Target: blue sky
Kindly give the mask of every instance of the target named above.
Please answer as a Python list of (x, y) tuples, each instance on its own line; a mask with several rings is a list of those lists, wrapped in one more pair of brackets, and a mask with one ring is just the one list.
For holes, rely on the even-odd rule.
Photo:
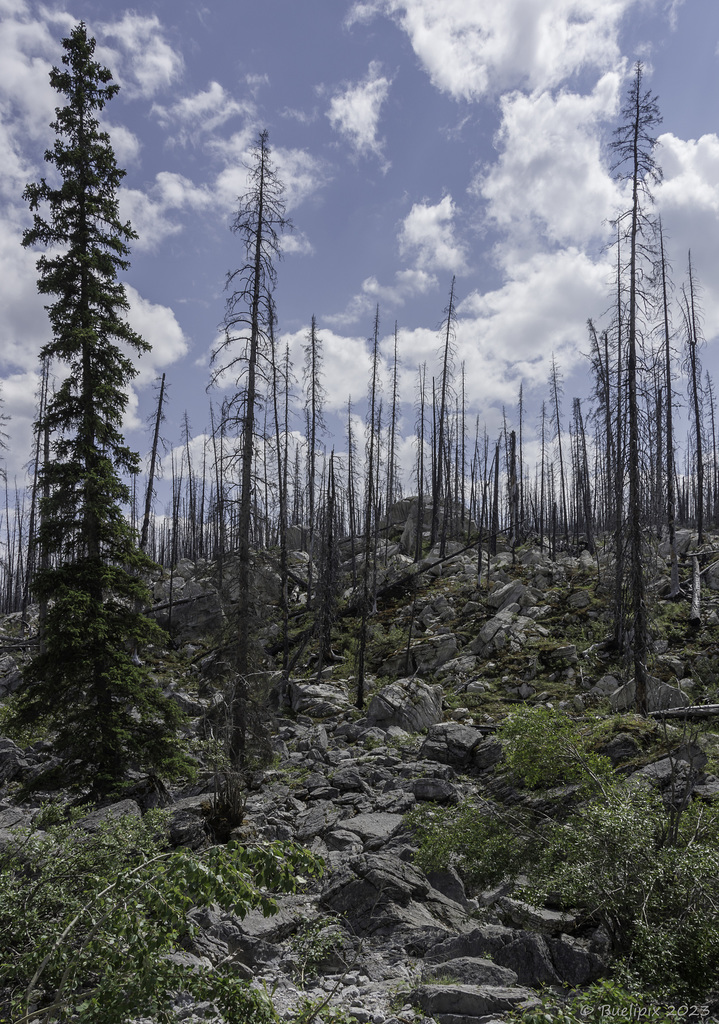
[(48, 85), (48, 69), (61, 58), (60, 40), (82, 18), (98, 42), (97, 56), (111, 69), (122, 90), (104, 112), (119, 162), (127, 171), (120, 206), (139, 234), (127, 279), (134, 325), (154, 347), (133, 387), (125, 429), (131, 444), (144, 453), (149, 443), (144, 421), (153, 404), (152, 381), (164, 370), (171, 386), (166, 435), (177, 444), (184, 409), (199, 440), (209, 422), (208, 363), (223, 313), (225, 275), (241, 261), (241, 248), (228, 227), (245, 181), (243, 164), (258, 130), (266, 127), (295, 228), (278, 269), (277, 302), (280, 334), (290, 343), (298, 375), (304, 338), (313, 313), (323, 338), (330, 446), (343, 447), (342, 429), (332, 415), (365, 396), (368, 374), (367, 336), (379, 301), (384, 355), (390, 356), (394, 323), (398, 321), (406, 463), (411, 462), (412, 402), (418, 363), (436, 366), (439, 324), (454, 273), (459, 304), (457, 365), (466, 364), (468, 411), (497, 434), (504, 404), (512, 418), (521, 381), (530, 407), (544, 399), (552, 352), (566, 378), (566, 414), (573, 396), (587, 391), (586, 319), (600, 323), (611, 297), (610, 220), (625, 201), (611, 173), (607, 146), (637, 58), (646, 63), (646, 84), (657, 95), (664, 118), (657, 155), (666, 176), (656, 192), (679, 290), (691, 246), (704, 309), (704, 367), (715, 374), (719, 331), (719, 114), (717, 106), (719, 7), (713, 0), (473, 0), (214, 0), (210, 6), (156, 0), (135, 6), (78, 0), (71, 6), (0, 0), (0, 366), (11, 445), (5, 463), (19, 478), (30, 451), (38, 350), (47, 336), (47, 320), (36, 290), (35, 254), (21, 249), (20, 236), (30, 217), (21, 197), (24, 184), (46, 173), (42, 159), (57, 98)]

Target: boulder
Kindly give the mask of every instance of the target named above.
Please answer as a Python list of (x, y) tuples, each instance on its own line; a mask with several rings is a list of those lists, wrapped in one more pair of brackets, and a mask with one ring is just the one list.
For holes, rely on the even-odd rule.
[(0, 658), (0, 699), (16, 691), (22, 686), (22, 674), (15, 661), (10, 655), (6, 655)]
[[(678, 688), (668, 685), (653, 677), (649, 677), (647, 681), (647, 712), (653, 712), (690, 706), (691, 702), (690, 698)], [(634, 705), (636, 696), (636, 680), (631, 680), (609, 696), (610, 705), (615, 712), (626, 710)]]
[(303, 680), (292, 680), (289, 685), (288, 692), (290, 703), (293, 711), (315, 718), (324, 718), (332, 715), (336, 715), (348, 709), (350, 705), (346, 688), (336, 683), (310, 683)]
[(455, 766), (484, 768), (498, 761), (502, 755), (501, 744), (496, 739), (485, 740), (483, 735), (478, 729), (456, 722), (437, 723), (431, 727), (420, 750), (420, 757), (425, 759)]
[(353, 818), (347, 819), (342, 822), (344, 830), (354, 833), (360, 837), (364, 842), (387, 840), (398, 833), (403, 827), (403, 815), (378, 812), (359, 814)]
[(420, 679), (401, 679), (384, 687), (373, 696), (367, 711), (367, 721), (369, 725), (387, 729), (393, 725), (410, 733), (423, 731), (442, 720), (442, 687), (438, 685), (428, 685)]
[(604, 966), (600, 957), (566, 935), (551, 938), (529, 931), (498, 925), (487, 924), (460, 935), (453, 936), (431, 946), (426, 953), (426, 958), (437, 964), (463, 957), (490, 957), (495, 964), (510, 969), (516, 974), (520, 985), (537, 986), (545, 984), (560, 984), (566, 981), (572, 985), (587, 984), (600, 976)]
[(15, 744), (10, 738), (0, 737), (0, 784), (16, 779), (32, 767), (25, 756), (24, 751)]
[(330, 877), (321, 897), (322, 905), (332, 912), (345, 916), (351, 928), (358, 934), (391, 935), (399, 928), (422, 929), (462, 930), (466, 925), (467, 918), (463, 908), (432, 888), (426, 876), (417, 868), (391, 855), (383, 853), (366, 853), (344, 865)]
[(610, 759), (614, 768), (623, 762), (631, 760), (639, 755), (640, 749), (635, 739), (630, 733), (624, 732), (620, 732), (614, 735), (611, 740), (601, 748), (599, 752)]
[(443, 1021), (485, 1018), (492, 1014), (503, 1013), (518, 1009), (527, 1009), (540, 1004), (534, 992), (528, 989), (516, 986), (448, 984), (437, 985), (425, 984), (417, 987), (412, 993), (410, 998), (413, 1004), (442, 1024)]
[(150, 613), (160, 626), (176, 637), (183, 640), (199, 639), (220, 629), (226, 620), (220, 597), (215, 589), (202, 589), (196, 596), (184, 597), (189, 585), (185, 586), (182, 598), (172, 604), (163, 603), (154, 607)]
[(135, 818), (141, 818), (141, 810), (136, 801), (131, 799), (125, 799), (97, 809), (84, 816), (77, 821), (77, 827), (89, 833), (97, 832), (105, 822), (116, 820), (128, 816)]
[(431, 777), (421, 777), (423, 778), (412, 779), (405, 783), (405, 788), (415, 796), (416, 800), (455, 805), (459, 803), (460, 797), (457, 787), (447, 780)]

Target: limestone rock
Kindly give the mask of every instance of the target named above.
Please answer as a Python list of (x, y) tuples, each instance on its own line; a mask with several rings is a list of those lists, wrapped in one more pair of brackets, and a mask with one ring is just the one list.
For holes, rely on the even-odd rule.
[(448, 984), (446, 985), (421, 985), (411, 994), (412, 1002), (440, 1022), (446, 1017), (470, 1018), (480, 1018), (496, 1013), (503, 1013), (519, 1008), (529, 1009), (532, 1005), (539, 1005), (535, 993), (525, 988), (514, 986)]
[[(668, 685), (650, 676), (647, 681), (647, 711), (651, 712), (689, 706), (691, 702), (690, 698), (678, 688)], [(609, 696), (610, 703), (614, 711), (626, 710), (634, 705), (636, 694), (636, 680), (631, 680)]]
[(119, 819), (126, 816), (141, 818), (141, 809), (135, 800), (125, 799), (92, 811), (77, 821), (77, 827), (89, 833), (93, 833), (99, 830), (104, 822)]
[(442, 720), (442, 687), (438, 685), (431, 686), (419, 679), (401, 679), (384, 687), (373, 696), (367, 711), (367, 721), (369, 725), (387, 729), (393, 725), (411, 733), (423, 731)]

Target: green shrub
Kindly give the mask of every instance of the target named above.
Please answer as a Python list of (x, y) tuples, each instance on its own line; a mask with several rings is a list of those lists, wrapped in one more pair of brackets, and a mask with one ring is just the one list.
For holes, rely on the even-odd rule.
[(167, 817), (161, 812), (150, 812), (141, 819), (129, 817), (107, 822), (93, 835), (72, 824), (50, 826), (47, 832), (25, 831), (0, 853), (0, 988), (5, 994), (4, 1006), (0, 1001), (0, 1022), (73, 1020), (74, 1024), (122, 1024), (140, 1015), (149, 1015), (159, 1022), (171, 1022), (173, 993), (186, 990), (199, 999), (213, 1000), (229, 1024), (266, 1024), (275, 1018), (271, 1005), (228, 967), (200, 971), (168, 959), (168, 954), (181, 948), (191, 932), (186, 913), (194, 906), (215, 904), (242, 917), (253, 907), (268, 916), (277, 909), (271, 891), (294, 891), (300, 872), (317, 873), (321, 863), (307, 851), (292, 844), (272, 843), (250, 849), (233, 843), (198, 854), (182, 849), (167, 851)]
[(495, 885), (508, 876), (514, 876), (522, 869), (525, 859), (531, 855), (538, 839), (525, 821), (523, 828), (519, 823), (521, 819), (514, 815), (510, 818), (488, 804), (478, 805), (465, 803), (456, 807), (442, 808), (429, 803), (418, 805), (405, 816), (405, 821), (412, 829), (420, 846), (413, 860), (425, 872), (444, 870), (450, 866), (456, 866), (469, 886), (479, 888)]
[(552, 708), (520, 708), (508, 716), (503, 723), (499, 733), (504, 745), (507, 764), (513, 774), (527, 786), (549, 788), (562, 784), (581, 783), (588, 789), (599, 789), (611, 776), (611, 761), (591, 750), (591, 738), (581, 730), (579, 725), (563, 712)]
[(564, 823), (485, 803), (447, 808), (421, 804), (406, 817), (420, 843), (415, 862), (427, 872), (455, 864), (470, 884), (481, 887), (527, 875), (521, 897), (534, 905), (550, 904), (573, 910), (586, 925), (603, 924), (613, 940), (613, 984), (629, 998), (653, 997), (657, 1002), (700, 1001), (716, 981), (716, 964), (719, 960), (719, 807), (695, 803), (680, 813), (667, 811), (658, 794), (613, 778), (606, 760), (596, 756), (576, 723), (552, 710), (534, 709), (514, 714), (502, 730), (511, 769), (531, 786), (580, 781), (587, 797)]
[(530, 900), (540, 902), (551, 893), (564, 907), (579, 910), (587, 919), (603, 924), (612, 935), (619, 960), (614, 975), (631, 991), (650, 992), (663, 999), (700, 999), (712, 985), (719, 956), (719, 809), (694, 804), (681, 815), (675, 841), (669, 843), (668, 815), (660, 799), (650, 792), (625, 786), (588, 805), (567, 822), (554, 828), (531, 875)]

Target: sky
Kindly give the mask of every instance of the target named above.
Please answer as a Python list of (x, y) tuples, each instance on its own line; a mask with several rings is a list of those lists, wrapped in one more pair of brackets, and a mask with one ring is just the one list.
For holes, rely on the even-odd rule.
[(514, 420), (520, 383), (529, 409), (547, 397), (547, 379), (553, 354), (564, 376), (566, 415), (573, 395), (589, 391), (586, 320), (604, 325), (613, 292), (612, 219), (628, 200), (612, 172), (611, 138), (638, 59), (663, 115), (656, 156), (665, 177), (654, 190), (655, 210), (662, 218), (676, 291), (680, 295), (690, 247), (703, 310), (703, 367), (714, 375), (719, 367), (719, 4), (714, 0), (396, 0), (219, 0), (146, 0), (134, 8), (101, 0), (74, 0), (73, 5), (0, 0), (0, 373), (9, 446), (4, 458), (9, 478), (22, 482), (31, 451), (39, 350), (48, 337), (48, 321), (36, 287), (38, 253), (22, 248), (20, 239), (30, 220), (22, 189), (48, 172), (42, 156), (54, 137), (49, 125), (60, 100), (47, 77), (62, 55), (61, 41), (81, 19), (97, 40), (96, 58), (109, 67), (122, 89), (101, 114), (120, 165), (126, 169), (119, 205), (138, 233), (126, 278), (131, 323), (153, 347), (139, 362), (124, 425), (130, 445), (146, 454), (156, 378), (165, 371), (170, 388), (165, 436), (177, 445), (185, 409), (199, 445), (222, 391), (207, 392), (210, 353), (219, 341), (227, 275), (241, 264), (244, 251), (229, 228), (245, 185), (251, 143), (266, 128), (294, 231), (285, 235), (275, 294), (281, 343), (288, 342), (300, 382), (305, 337), (313, 314), (323, 343), (328, 447), (343, 448), (342, 420), (349, 396), (361, 411), (369, 375), (369, 338), (378, 303), (386, 377), (397, 323), (404, 463), (410, 464), (417, 371), (423, 361), (435, 373), (442, 316), (454, 275), (458, 310), (456, 365), (465, 364), (467, 411), (497, 435), (504, 407)]

